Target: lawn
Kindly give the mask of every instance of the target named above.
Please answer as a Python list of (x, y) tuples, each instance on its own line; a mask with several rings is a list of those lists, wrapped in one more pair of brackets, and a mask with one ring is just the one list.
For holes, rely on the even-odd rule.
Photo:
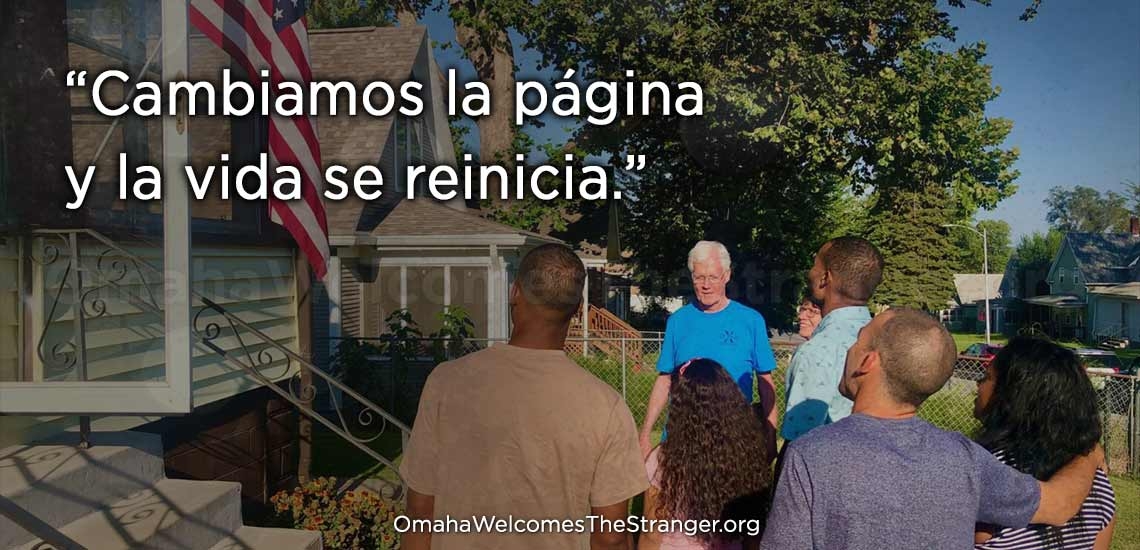
[[(985, 343), (985, 334), (951, 333), (959, 351), (963, 351), (969, 346), (975, 343)], [(1005, 344), (1009, 339), (1003, 334), (991, 333), (991, 344)]]
[(1113, 476), (1111, 480), (1116, 494), (1116, 502), (1117, 506), (1116, 523), (1112, 546), (1112, 550), (1140, 550), (1140, 479)]

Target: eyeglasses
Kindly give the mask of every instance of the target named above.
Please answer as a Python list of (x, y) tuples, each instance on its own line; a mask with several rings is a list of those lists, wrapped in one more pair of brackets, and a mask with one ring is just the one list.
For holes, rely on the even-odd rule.
[(693, 282), (700, 284), (718, 282), (723, 279), (723, 274), (719, 275), (702, 275), (698, 276), (694, 275), (691, 277)]

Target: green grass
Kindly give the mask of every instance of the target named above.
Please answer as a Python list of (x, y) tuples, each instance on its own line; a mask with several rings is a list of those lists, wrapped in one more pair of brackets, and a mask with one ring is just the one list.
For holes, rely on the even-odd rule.
[[(969, 346), (975, 343), (985, 343), (985, 334), (959, 333), (951, 333), (959, 351), (963, 351)], [(1009, 339), (1003, 334), (991, 333), (991, 344), (1005, 344)]]
[[(321, 476), (343, 478), (354, 478), (358, 476), (375, 477), (386, 477), (390, 474), (385, 466), (352, 444), (346, 441), (336, 434), (320, 425), (314, 425), (312, 432), (312, 464), (310, 470), (312, 478)], [(386, 458), (393, 461), (399, 457), (401, 449), (401, 437), (398, 429), (390, 427), (374, 441), (369, 442), (367, 446)], [(361, 429), (362, 434), (368, 433)]]
[(1112, 550), (1140, 550), (1140, 479), (1113, 476), (1111, 480), (1115, 491), (1117, 508), (1116, 517), (1116, 524), (1113, 539)]

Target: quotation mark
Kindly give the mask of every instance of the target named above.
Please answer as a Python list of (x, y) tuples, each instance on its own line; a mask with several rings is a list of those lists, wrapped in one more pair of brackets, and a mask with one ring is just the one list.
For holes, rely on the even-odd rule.
[(85, 86), (87, 71), (69, 71), (66, 76), (66, 86), (70, 87), (79, 86)]
[(625, 167), (626, 170), (640, 170), (645, 168), (646, 164), (646, 155), (627, 155)]

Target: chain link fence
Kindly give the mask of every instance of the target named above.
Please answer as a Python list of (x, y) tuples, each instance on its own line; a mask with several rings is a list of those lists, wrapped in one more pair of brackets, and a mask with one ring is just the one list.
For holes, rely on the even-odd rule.
[[(624, 397), (639, 427), (644, 420), (651, 391), (657, 376), (656, 364), (662, 345), (662, 338), (633, 338), (591, 337), (567, 339), (565, 348), (569, 357), (610, 385)], [(1116, 473), (1140, 474), (1140, 377), (1089, 373), (1098, 395), (1103, 427), (1103, 442), (1111, 470)], [(963, 356), (958, 358), (953, 375), (944, 387), (924, 403), (918, 413), (920, 417), (943, 429), (973, 435), (980, 425), (973, 415), (977, 383), (984, 377), (987, 360)], [(424, 338), (413, 347), (421, 349), (398, 390), (400, 394), (418, 396), (427, 375), (440, 359), (453, 359), (484, 348), (496, 341), (477, 339), (442, 343)], [(777, 365), (773, 374), (779, 416), (783, 416), (786, 373), (796, 346), (772, 342)], [(379, 369), (385, 369), (385, 357), (372, 357)], [(663, 414), (654, 428), (659, 431), (665, 422)]]

